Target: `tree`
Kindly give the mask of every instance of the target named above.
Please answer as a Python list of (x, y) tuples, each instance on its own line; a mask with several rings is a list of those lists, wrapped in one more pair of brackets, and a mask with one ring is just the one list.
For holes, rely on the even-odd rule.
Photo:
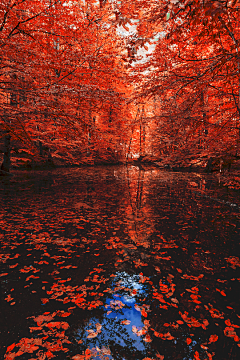
[[(131, 15), (134, 20), (138, 15), (140, 20), (137, 24), (137, 35), (146, 41), (152, 38), (156, 44), (154, 51), (145, 63), (134, 67), (134, 77), (138, 95), (147, 99), (157, 97), (161, 99), (161, 111), (159, 127), (170, 138), (165, 141), (166, 146), (170, 145), (169, 151), (184, 149), (208, 149), (214, 152), (223, 151), (238, 152), (239, 140), (239, 23), (239, 9), (234, 1), (217, 2), (213, 1), (202, 2), (198, 1), (173, 1), (156, 3), (149, 0), (147, 9), (146, 3), (139, 1)], [(139, 80), (141, 75), (143, 81)]]
[(39, 0), (32, 5), (27, 1), (2, 6), (2, 30), (4, 34), (2, 44), (3, 53), (2, 62), (2, 108), (1, 127), (9, 132), (13, 138), (22, 141), (32, 156), (36, 156), (39, 151), (42, 156), (42, 147), (48, 148), (53, 152), (61, 152), (68, 156), (69, 148), (81, 149), (82, 153), (92, 146), (90, 139), (94, 137), (94, 120), (101, 115), (109, 116), (109, 108), (111, 108), (111, 121), (113, 125), (116, 120), (120, 123), (119, 115), (122, 107), (126, 106), (126, 70), (121, 59), (124, 40), (122, 36), (117, 34), (116, 26), (112, 21), (114, 13), (111, 5), (100, 6), (94, 2), (89, 2), (84, 5), (77, 1), (65, 4), (58, 1), (44, 2)]

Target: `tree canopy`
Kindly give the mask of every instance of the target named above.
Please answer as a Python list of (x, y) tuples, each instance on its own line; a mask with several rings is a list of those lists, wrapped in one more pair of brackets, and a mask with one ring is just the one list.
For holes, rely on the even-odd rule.
[(18, 151), (23, 150), (35, 158), (47, 151), (56, 157), (65, 157), (72, 163), (91, 162), (99, 158), (114, 161), (124, 161), (128, 156), (159, 155), (182, 157), (187, 154), (208, 154), (225, 152), (238, 155), (240, 134), (240, 108), (239, 9), (237, 0), (225, 1), (178, 0), (162, 1), (79, 1), (63, 2), (58, 0), (14, 1), (0, 2), (1, 59), (0, 122), (1, 136), (11, 135)]

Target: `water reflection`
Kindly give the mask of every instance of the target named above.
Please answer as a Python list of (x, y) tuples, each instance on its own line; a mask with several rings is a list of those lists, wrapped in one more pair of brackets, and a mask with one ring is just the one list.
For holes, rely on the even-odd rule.
[[(135, 291), (143, 293), (143, 286), (139, 284), (139, 276), (135, 275), (129, 275), (124, 272), (117, 272), (115, 279), (111, 285), (111, 289), (115, 289), (113, 296), (110, 297), (106, 297), (103, 309), (104, 313), (101, 317), (101, 323), (98, 322), (100, 318), (92, 317), (88, 320), (88, 324), (80, 327), (75, 336), (78, 342), (80, 341), (84, 348), (88, 347), (91, 351), (94, 359), (98, 359), (101, 352), (102, 351), (97, 349), (105, 349), (105, 353), (112, 359), (111, 353), (112, 355), (111, 348), (114, 354), (116, 348), (118, 349), (118, 353), (126, 359), (130, 359), (132, 355), (128, 356), (129, 351), (129, 347), (131, 347), (131, 352), (139, 352), (144, 353), (146, 345), (145, 346), (140, 335), (146, 334), (147, 330), (146, 321), (142, 320), (140, 308), (137, 306), (135, 296)], [(127, 292), (128, 289), (134, 289), (134, 292)], [(95, 352), (99, 352), (100, 353), (95, 356)]]
[(148, 203), (148, 187), (149, 177), (151, 177), (151, 173), (148, 173), (136, 167), (127, 168), (128, 190), (129, 194), (128, 199), (130, 204), (126, 204), (125, 210), (126, 218), (127, 218), (128, 234), (133, 242), (138, 245), (146, 247), (150, 247), (150, 243), (148, 240), (154, 231), (154, 222), (153, 215), (151, 207)]
[[(236, 208), (227, 206), (226, 201), (237, 201), (234, 192), (224, 192), (217, 184), (217, 178), (193, 174), (176, 174), (149, 168), (144, 171), (135, 167), (102, 167), (96, 168), (54, 170), (48, 173), (19, 173), (8, 181), (0, 184), (1, 247), (0, 256), (1, 305), (0, 310), (1, 321), (0, 356), (4, 359), (46, 359), (55, 357), (59, 359), (146, 359), (196, 359), (227, 358), (231, 353), (231, 360), (236, 360), (240, 345), (239, 332), (238, 294), (239, 288), (239, 213)], [(218, 198), (226, 202), (215, 202), (210, 198)]]

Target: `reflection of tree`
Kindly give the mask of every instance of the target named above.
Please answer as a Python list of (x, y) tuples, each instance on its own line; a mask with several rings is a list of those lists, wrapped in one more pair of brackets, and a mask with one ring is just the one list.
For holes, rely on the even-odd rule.
[[(134, 306), (138, 300), (137, 297), (131, 295), (131, 292), (136, 286), (142, 289), (138, 282), (139, 277), (136, 275), (130, 275), (124, 272), (118, 272), (114, 281), (110, 280), (105, 285), (100, 287), (101, 292), (105, 287), (110, 290), (101, 298), (105, 306), (101, 307), (90, 312), (84, 312), (84, 317), (75, 325), (75, 329), (71, 331), (71, 337), (72, 343), (77, 341), (78, 345), (74, 347), (74, 352), (83, 353), (86, 348), (91, 350), (91, 354), (103, 349), (106, 354), (108, 348), (114, 359), (122, 359), (131, 360), (134, 358), (141, 359), (149, 353), (148, 344), (143, 342), (142, 336), (138, 336), (132, 332), (132, 326), (136, 326), (140, 329), (144, 328), (144, 324), (142, 320), (141, 312), (137, 311)], [(98, 333), (93, 334), (93, 338), (88, 338), (89, 331), (95, 331), (97, 327), (101, 329)], [(128, 325), (122, 322), (127, 319), (131, 320)], [(145, 292), (139, 290), (143, 297)], [(132, 312), (138, 313), (134, 317)]]
[[(152, 216), (152, 212), (151, 208), (147, 202), (147, 191), (146, 187), (149, 180), (149, 174), (141, 169), (136, 170), (138, 169), (135, 167), (127, 168), (128, 189), (129, 191), (129, 204), (125, 209), (127, 221), (128, 233), (133, 242), (137, 244), (146, 247), (150, 246), (148, 239), (154, 231), (154, 222)], [(132, 178), (130, 183), (129, 178)]]

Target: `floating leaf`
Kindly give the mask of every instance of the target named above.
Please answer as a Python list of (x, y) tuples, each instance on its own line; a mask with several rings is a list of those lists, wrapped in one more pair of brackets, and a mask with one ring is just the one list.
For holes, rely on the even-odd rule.
[(152, 340), (149, 334), (148, 334), (142, 339), (146, 342), (151, 342)]
[(214, 334), (215, 335), (211, 335), (209, 339), (209, 343), (212, 343), (217, 341), (218, 340), (218, 336)]
[(1, 275), (0, 273), (0, 277), (2, 277), (8, 275), (8, 273), (2, 273)]
[(95, 338), (98, 334), (98, 332), (94, 332), (93, 330), (88, 330), (86, 331), (90, 333), (88, 334), (87, 338)]
[(137, 327), (134, 325), (132, 327), (132, 331), (133, 333), (137, 333), (138, 331)]
[(95, 325), (98, 332), (100, 332), (102, 328), (102, 325), (100, 323), (96, 323)]
[(43, 304), (45, 304), (50, 301), (49, 300), (48, 298), (42, 298), (41, 300)]

